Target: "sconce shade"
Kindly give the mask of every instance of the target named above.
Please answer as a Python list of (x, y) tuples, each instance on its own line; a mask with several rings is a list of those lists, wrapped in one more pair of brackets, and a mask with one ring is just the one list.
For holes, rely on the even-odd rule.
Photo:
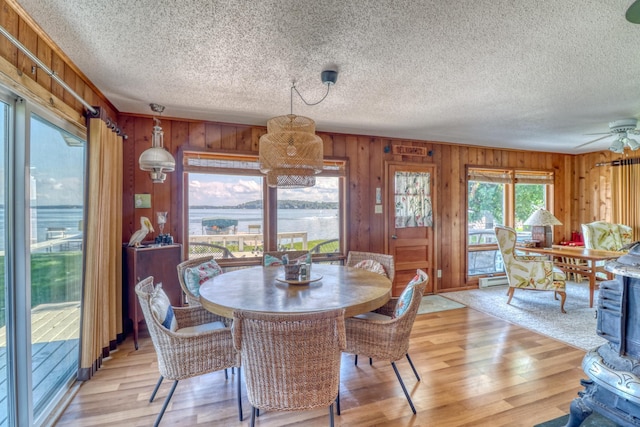
[(150, 172), (150, 175), (154, 183), (162, 183), (166, 178), (166, 172), (171, 172), (175, 170), (175, 160), (171, 154), (165, 149), (163, 147), (163, 131), (159, 125), (160, 121), (154, 117), (156, 123), (153, 129), (152, 140), (152, 147), (144, 151), (139, 158), (139, 166), (141, 170)]
[(267, 184), (271, 187), (279, 187), (292, 188), (309, 187), (315, 185), (315, 175), (323, 171), (323, 146), (322, 139), (315, 134), (315, 122), (309, 118), (291, 114), (272, 118), (267, 123), (267, 133), (259, 139), (259, 167), (261, 172), (267, 176)]

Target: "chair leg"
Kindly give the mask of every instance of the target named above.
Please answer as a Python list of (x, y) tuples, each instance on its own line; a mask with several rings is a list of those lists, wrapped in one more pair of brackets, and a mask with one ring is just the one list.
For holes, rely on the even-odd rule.
[(150, 404), (153, 401), (160, 386), (163, 380), (163, 376), (161, 375), (155, 387), (149, 400)]
[(561, 299), (561, 303), (560, 309), (562, 313), (566, 313), (564, 306), (566, 299), (566, 292), (557, 291), (556, 293), (560, 294)]
[(508, 299), (507, 304), (510, 304), (512, 298), (514, 294), (515, 288), (513, 287), (509, 287), (507, 295), (508, 295)]
[(256, 408), (252, 406), (252, 411), (251, 415), (250, 426), (253, 427), (255, 426), (255, 421), (257, 409)]
[(224, 370), (225, 376), (225, 380), (228, 380), (228, 371), (226, 367)]
[(369, 364), (372, 365), (372, 359), (370, 356), (369, 360)]
[(391, 362), (391, 364), (400, 383), (403, 391), (414, 414), (416, 414), (416, 411), (411, 398), (406, 388), (398, 370), (395, 364), (395, 362)]
[(355, 363), (353, 363), (357, 366), (358, 359), (358, 355), (356, 353), (355, 358)]
[(163, 404), (163, 406), (154, 424), (154, 427), (158, 427), (161, 420), (165, 411), (178, 383), (178, 380), (175, 380)]
[(339, 416), (341, 415), (340, 404), (340, 395), (339, 390), (336, 399), (336, 403), (337, 415)]
[(243, 412), (241, 396), (241, 367), (238, 367), (237, 386), (237, 397), (238, 407), (239, 417), (239, 421), (243, 421)]
[(333, 427), (334, 427), (334, 415), (333, 410), (334, 404), (332, 403), (329, 408), (330, 418), (330, 426)]
[(420, 381), (421, 380), (417, 371), (412, 362), (411, 358), (410, 358), (408, 353), (406, 353), (406, 357), (418, 381)]

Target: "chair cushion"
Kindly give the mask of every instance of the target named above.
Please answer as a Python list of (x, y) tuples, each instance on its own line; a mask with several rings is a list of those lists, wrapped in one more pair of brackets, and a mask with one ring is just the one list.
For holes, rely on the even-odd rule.
[(226, 327), (224, 323), (219, 321), (208, 323), (177, 329), (177, 333), (200, 333), (207, 332), (215, 330), (223, 329)]
[(184, 269), (184, 281), (190, 292), (194, 295), (199, 296), (199, 289), (202, 284), (211, 278), (223, 273), (222, 270), (215, 260), (211, 260), (195, 266)]
[(362, 269), (369, 271), (388, 277), (388, 275), (383, 265), (377, 261), (368, 259), (367, 260), (363, 260), (359, 262), (352, 267)]
[(410, 303), (413, 296), (414, 288), (416, 284), (420, 283), (420, 276), (416, 274), (413, 278), (407, 285), (399, 297), (395, 307), (393, 318), (396, 318), (402, 316), (408, 308)]
[(391, 317), (380, 313), (372, 312), (366, 312), (368, 313), (363, 313), (352, 317), (359, 319), (368, 320), (373, 320), (384, 321), (389, 320), (392, 318)]
[(158, 283), (150, 297), (150, 307), (153, 315), (159, 323), (166, 328), (174, 332), (178, 329), (177, 321), (174, 315), (174, 311), (166, 294), (162, 288), (162, 283)]

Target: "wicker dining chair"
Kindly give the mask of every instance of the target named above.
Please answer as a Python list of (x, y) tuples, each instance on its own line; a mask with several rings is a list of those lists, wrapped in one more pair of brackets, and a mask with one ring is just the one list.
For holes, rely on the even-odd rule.
[(270, 259), (276, 258), (280, 261), (285, 254), (286, 254), (290, 261), (291, 262), (297, 259), (304, 258), (310, 258), (310, 252), (307, 250), (297, 250), (293, 251), (267, 251), (263, 253), (263, 266), (274, 265), (281, 265), (280, 263), (270, 264), (268, 260)]
[(199, 266), (206, 265), (209, 263), (214, 264), (214, 270), (208, 275), (214, 275), (221, 274), (222, 271), (215, 261), (215, 256), (206, 256), (187, 260), (177, 265), (177, 274), (180, 285), (187, 298), (187, 301), (190, 306), (197, 306), (201, 305), (199, 300), (200, 300), (198, 289), (199, 285), (193, 283), (189, 284), (186, 282), (190, 279), (185, 278), (185, 273)]
[(154, 426), (158, 426), (179, 381), (185, 379), (220, 370), (229, 368), (238, 367), (237, 388), (237, 395), (239, 418), (242, 422), (241, 386), (240, 375), (240, 354), (234, 349), (230, 326), (224, 323), (231, 320), (213, 314), (201, 307), (171, 307), (169, 301), (160, 285), (154, 287), (152, 275), (138, 283), (135, 289), (156, 352), (160, 377), (148, 402), (153, 401), (164, 378), (174, 381), (155, 422)]
[(267, 313), (238, 310), (234, 311), (233, 334), (235, 348), (241, 353), (248, 399), (252, 406), (251, 426), (255, 425), (255, 418), (259, 409), (278, 411), (297, 411), (329, 406), (330, 416), (330, 426), (334, 424), (333, 405), (338, 398), (341, 353), (345, 346), (344, 308), (319, 312), (286, 314)]
[[(365, 269), (379, 273), (379, 270), (371, 265), (370, 260), (382, 266), (384, 270), (385, 275), (393, 282), (395, 275), (395, 265), (393, 256), (391, 255), (370, 252), (354, 251), (349, 251), (346, 262), (346, 266)], [(358, 356), (356, 353), (353, 364), (358, 365)], [(372, 365), (372, 358), (369, 358), (369, 364)]]
[(400, 383), (404, 393), (414, 414), (416, 413), (415, 407), (396, 366), (396, 361), (406, 357), (418, 381), (421, 380), (408, 353), (410, 333), (426, 286), (429, 279), (427, 274), (421, 270), (417, 270), (417, 274), (398, 298), (393, 298), (382, 307), (372, 312), (345, 319), (346, 337), (346, 353), (365, 355), (374, 359), (386, 360), (390, 362)]

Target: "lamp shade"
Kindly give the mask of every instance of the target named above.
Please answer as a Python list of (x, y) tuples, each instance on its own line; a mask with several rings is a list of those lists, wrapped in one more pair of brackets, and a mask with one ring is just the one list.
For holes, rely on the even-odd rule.
[(541, 208), (533, 212), (529, 218), (524, 222), (524, 225), (537, 226), (548, 226), (563, 225), (552, 213), (545, 209)]
[(154, 118), (156, 123), (153, 129), (152, 140), (152, 147), (144, 151), (139, 158), (139, 166), (141, 170), (150, 172), (150, 175), (154, 183), (162, 183), (166, 178), (166, 172), (171, 172), (175, 170), (175, 160), (171, 154), (163, 147), (163, 131), (159, 125), (160, 121)]

